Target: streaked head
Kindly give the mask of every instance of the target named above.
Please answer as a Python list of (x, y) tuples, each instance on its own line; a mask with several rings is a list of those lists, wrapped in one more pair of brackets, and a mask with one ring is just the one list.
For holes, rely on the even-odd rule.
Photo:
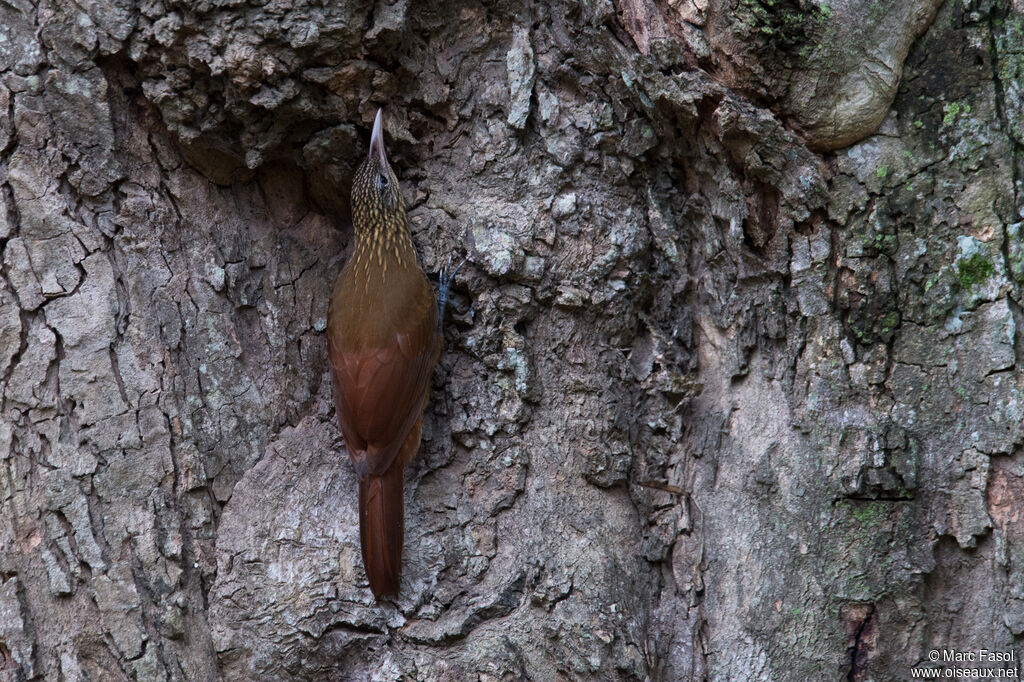
[(390, 221), (396, 213), (404, 213), (404, 203), (397, 179), (388, 161), (385, 150), (382, 111), (379, 109), (376, 115), (367, 156), (361, 164), (354, 175), (351, 195), (353, 219), (357, 228), (369, 226), (374, 221)]

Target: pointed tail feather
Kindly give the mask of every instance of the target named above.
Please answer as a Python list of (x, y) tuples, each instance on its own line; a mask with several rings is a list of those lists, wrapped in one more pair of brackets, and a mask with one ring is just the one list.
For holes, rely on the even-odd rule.
[(404, 526), (404, 505), (403, 501), (404, 465), (397, 459), (382, 476), (366, 475), (359, 483), (360, 538), (364, 565), (374, 597), (397, 594), (399, 589)]

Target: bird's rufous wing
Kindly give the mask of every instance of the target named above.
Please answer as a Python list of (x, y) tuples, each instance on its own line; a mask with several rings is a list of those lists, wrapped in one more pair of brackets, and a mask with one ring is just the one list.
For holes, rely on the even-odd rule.
[(429, 392), (430, 378), (439, 356), (440, 340), (437, 330), (437, 309), (432, 297), (419, 323), (405, 331), (396, 332), (388, 343), (348, 350), (332, 342), (329, 348), (329, 357), (332, 369), (336, 410), (352, 463), (361, 478), (367, 474), (382, 475), (390, 466), (409, 433), (424, 409)]

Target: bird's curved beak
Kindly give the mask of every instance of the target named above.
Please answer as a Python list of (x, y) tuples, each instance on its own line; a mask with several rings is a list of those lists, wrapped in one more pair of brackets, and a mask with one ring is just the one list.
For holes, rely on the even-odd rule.
[(378, 109), (372, 131), (368, 155), (371, 160), (376, 157), (381, 168), (387, 167), (388, 163), (385, 150), (383, 136), (382, 109)]

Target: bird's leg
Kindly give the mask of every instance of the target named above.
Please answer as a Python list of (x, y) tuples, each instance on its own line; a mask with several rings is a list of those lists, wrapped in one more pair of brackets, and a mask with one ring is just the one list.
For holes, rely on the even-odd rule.
[(464, 257), (453, 270), (449, 270), (451, 263), (451, 256), (450, 254), (447, 263), (439, 272), (439, 314), (438, 319), (439, 331), (443, 332), (444, 315), (446, 306), (448, 301), (450, 287), (456, 274), (468, 258)]

